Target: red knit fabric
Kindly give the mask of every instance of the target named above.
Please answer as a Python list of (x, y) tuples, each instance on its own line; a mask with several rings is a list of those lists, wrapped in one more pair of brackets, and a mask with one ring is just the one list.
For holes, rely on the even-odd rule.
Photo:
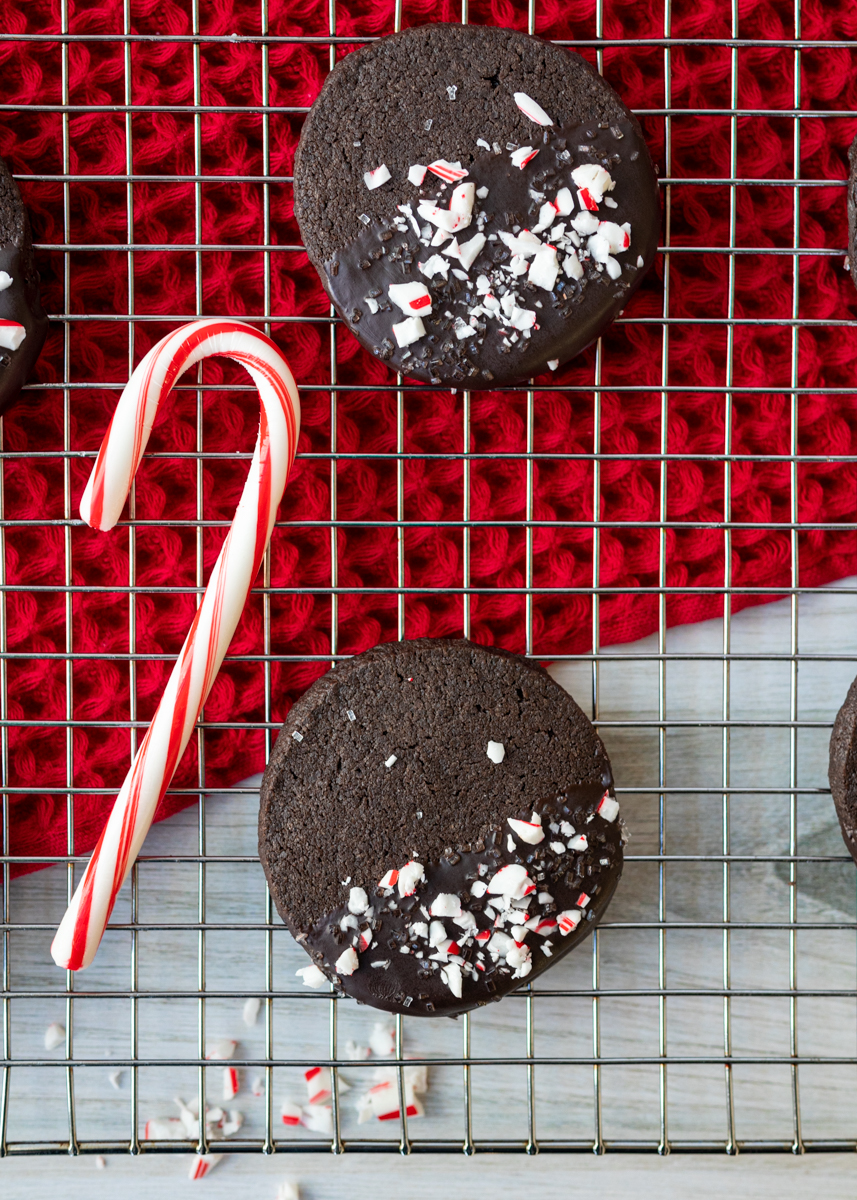
[[(57, 726), (9, 728), (11, 796), (11, 853), (66, 853), (66, 801), (39, 789), (65, 787), (69, 749), (75, 789), (109, 789), (102, 797), (75, 793), (75, 851), (91, 849), (129, 763), (131, 690), (128, 593), (130, 536), (126, 525), (106, 535), (49, 523), (64, 516), (64, 392), (64, 335), (68, 329), (67, 438), (71, 451), (95, 451), (111, 414), (130, 364), (170, 328), (197, 312), (194, 253), (142, 250), (133, 256), (133, 311), (163, 318), (128, 326), (129, 260), (126, 253), (95, 248), (72, 253), (66, 299), (62, 250), (38, 252), (47, 309), (74, 314), (69, 325), (54, 324), (30, 390), (5, 419), (5, 513), (7, 528), (8, 718), (59, 722)], [(724, 465), (693, 458), (726, 450), (727, 325), (702, 323), (728, 314), (730, 260), (723, 254), (675, 253), (669, 263), (671, 325), (664, 363), (662, 259), (625, 313), (652, 323), (613, 326), (604, 341), (601, 449), (622, 456), (601, 466), (599, 584), (610, 590), (600, 602), (601, 644), (635, 639), (656, 629), (659, 573), (659, 530), (628, 524), (659, 519), (660, 466), (645, 457), (668, 447), (666, 511), (670, 522), (712, 522), (724, 517)], [(799, 315), (820, 325), (751, 325), (734, 326), (733, 386), (759, 390), (733, 394), (731, 448), (735, 455), (776, 456), (790, 453), (792, 357), (797, 350), (796, 448), (801, 455), (857, 454), (856, 330), (823, 323), (857, 314), (857, 296), (837, 254), (800, 257)], [(0, 152), (21, 174), (37, 243), (127, 244), (126, 164), (125, 114), (72, 111), (67, 125), (70, 171), (104, 178), (68, 184), (70, 229), (64, 232), (62, 183), (63, 159), (62, 116), (25, 107), (61, 103), (61, 45), (50, 41), (0, 42), (4, 103), (22, 107), (0, 117)], [(337, 335), (338, 393), (336, 434), (338, 518), (367, 523), (338, 530), (338, 607), (339, 653), (356, 652), (396, 635), (397, 597), (360, 590), (396, 585), (396, 530), (396, 501), (396, 462), (371, 456), (397, 447), (395, 398), (387, 371), (341, 330)], [(157, 245), (194, 242), (194, 184), (169, 181), (194, 172), (194, 99), (194, 48), (167, 38), (192, 32), (189, 2), (132, 0), (132, 32), (166, 39), (130, 43), (132, 103), (174, 110), (135, 113), (131, 122), (134, 173), (158, 179), (134, 184), (133, 243)], [(472, 597), (472, 637), (524, 650), (525, 530), (526, 482), (526, 395), (515, 391), (472, 396), (470, 450), (513, 455), (471, 462), (471, 518), (500, 524), (474, 528), (471, 539)], [(544, 458), (533, 467), (533, 586), (552, 590), (533, 599), (534, 650), (543, 657), (592, 647), (591, 599), (565, 590), (593, 584), (592, 533), (555, 523), (593, 519), (592, 461)], [(197, 448), (195, 393), (180, 390), (160, 415), (136, 487), (136, 555), (136, 584), (143, 589), (195, 584), (195, 530), (159, 522), (196, 519), (196, 462), (150, 455)], [(262, 175), (263, 119), (247, 109), (263, 103), (261, 46), (226, 42), (200, 46), (200, 103), (240, 110), (200, 116), (202, 175)], [(736, 596), (733, 609), (768, 598), (791, 583), (790, 533), (748, 524), (791, 520), (790, 463), (756, 458), (732, 465), (732, 549), (732, 584), (767, 589), (767, 596)], [(461, 460), (415, 458), (404, 465), (405, 518), (426, 522), (405, 532), (405, 581), (412, 589), (462, 586), (462, 532), (463, 477)], [(331, 515), (330, 461), (302, 456), (295, 465), (280, 515), (272, 542), (271, 583), (284, 588), (322, 589), (331, 583), (330, 531), (305, 525)], [(304, 388), (329, 382), (330, 345), (324, 293), (302, 252), (271, 253), (272, 330)], [(730, 106), (732, 51), (697, 40), (730, 37), (729, 6), (717, 0), (676, 0), (671, 33), (694, 43), (671, 51), (671, 106), (724, 110)], [(135, 598), (137, 719), (147, 720), (160, 697), (171, 663), (187, 630), (196, 598), (143, 591)], [(264, 311), (264, 255), (220, 249), (203, 252), (199, 287), (203, 314), (258, 315)], [(201, 242), (220, 246), (264, 241), (262, 184), (215, 182), (201, 184)], [(595, 408), (592, 391), (536, 391), (534, 448), (543, 454), (592, 453)], [(792, 316), (792, 257), (741, 253), (734, 258), (734, 316), (766, 319)], [(730, 176), (730, 118), (690, 114), (672, 119), (672, 175), (702, 180)], [(310, 591), (271, 598), (271, 650), (276, 656), (330, 653), (331, 600)], [(742, 109), (790, 111), (795, 104), (794, 51), (765, 46), (737, 50), (737, 91)], [(70, 104), (109, 106), (125, 104), (124, 46), (109, 39), (68, 46)], [(672, 243), (720, 248), (729, 244), (730, 188), (696, 183), (672, 188)], [(800, 522), (853, 522), (857, 513), (856, 465), (800, 462), (795, 501)], [(724, 534), (716, 529), (668, 528), (665, 538), (665, 582), (675, 588), (721, 587), (724, 579)], [(792, 178), (794, 128), (788, 115), (738, 118), (737, 178)], [(405, 450), (455, 455), (463, 449), (463, 400), (453, 394), (416, 392), (405, 399)], [(781, 185), (737, 189), (737, 246), (792, 248), (794, 190)], [(857, 109), (857, 61), (847, 49), (803, 51), (799, 101), (809, 110)], [(311, 104), (329, 67), (327, 46), (286, 43), (270, 47), (270, 106)], [(634, 44), (604, 51), (604, 74), (635, 110), (664, 108), (664, 51)], [(204, 392), (202, 446), (206, 452), (251, 450), (258, 418), (257, 398), (245, 392)], [(844, 178), (854, 118), (807, 118), (801, 123), (800, 175), (822, 181)], [(205, 709), (210, 723), (264, 719), (264, 666), (227, 660)], [(800, 245), (842, 251), (847, 239), (844, 188), (819, 186), (798, 192)], [(798, 533), (800, 585), (820, 585), (857, 570), (856, 534), (807, 530)], [(206, 785), (224, 786), (264, 766), (263, 734), (241, 729), (205, 733)], [(462, 596), (430, 592), (406, 598), (406, 636), (461, 634)], [(202, 465), (202, 516), (208, 521), (230, 521), (247, 463), (206, 458)], [(536, 32), (550, 39), (594, 38), (596, 0), (538, 0)], [(662, 0), (605, 0), (604, 35), (616, 39), (663, 37)], [(325, 36), (329, 29), (327, 0), (269, 0), (269, 34)], [(794, 37), (791, 0), (739, 0), (739, 35), (750, 40)], [(803, 0), (803, 39), (857, 38), (857, 8), (847, 0)], [(200, 7), (204, 35), (259, 34), (259, 0), (211, 0)], [(60, 0), (4, 0), (4, 33), (59, 33)], [(337, 34), (358, 38), (392, 31), (391, 0), (337, 4)], [(331, 399), (323, 389), (304, 391), (300, 454), (331, 450)], [(326, 668), (323, 662), (275, 662), (271, 669), (273, 720)], [(81, 0), (72, 6), (71, 33), (121, 34), (122, 0)], [(289, 176), (302, 117), (272, 112), (269, 121), (271, 175)], [(270, 238), (274, 244), (297, 244), (290, 182), (270, 184)], [(667, 601), (669, 624), (718, 616), (723, 597), (686, 592)], [(526, 6), (506, 0), (470, 0), (470, 20), (526, 28)], [(263, 654), (262, 597), (253, 596), (232, 646), (233, 657)], [(407, 0), (405, 23), (460, 16), (452, 1)], [(596, 356), (592, 349), (543, 384), (592, 385)], [(661, 174), (666, 171), (664, 117), (642, 121)], [(92, 459), (67, 459), (73, 517)], [(179, 767), (175, 785), (192, 788), (199, 778), (195, 741)], [(224, 536), (223, 524), (201, 533), (207, 574)], [(250, 383), (240, 370), (206, 362), (205, 379)], [(670, 387), (664, 431), (659, 385), (664, 371)], [(66, 595), (65, 582), (108, 590)], [(161, 817), (189, 800), (168, 795)], [(279, 324), (293, 316), (323, 318), (315, 323)], [(84, 656), (67, 671), (62, 652)]]

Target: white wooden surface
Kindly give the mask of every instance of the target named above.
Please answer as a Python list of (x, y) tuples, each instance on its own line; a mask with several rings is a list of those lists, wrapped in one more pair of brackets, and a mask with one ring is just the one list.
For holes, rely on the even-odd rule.
[[(360, 1198), (394, 1186), (413, 1196), (466, 1193), (490, 1184), (493, 1195), (513, 1195), (525, 1186), (547, 1199), (589, 1182), (602, 1195), (715, 1196), (736, 1188), (743, 1197), (804, 1195), (809, 1185), (831, 1197), (855, 1194), (855, 1154), (726, 1157), (550, 1156), (412, 1157), (352, 1155), (231, 1156), (200, 1185), (184, 1182), (185, 1157), (112, 1158), (104, 1174), (90, 1160), (22, 1159), (0, 1161), (0, 1194), (7, 1200), (61, 1185), (65, 1196), (122, 1194), (130, 1200), (197, 1186), (211, 1195), (274, 1195), (280, 1178), (301, 1179), (306, 1197)], [(851, 989), (852, 996), (798, 1001), (798, 1048), (805, 1053), (857, 1055), (857, 956), (853, 929), (799, 932), (796, 951), (799, 986)], [(749, 790), (731, 801), (732, 852), (761, 855), (788, 851), (789, 797), (751, 792), (788, 784), (788, 731), (735, 729), (732, 734), (732, 784)], [(719, 853), (721, 842), (721, 739), (719, 730), (688, 727), (667, 734), (667, 784), (712, 787), (711, 793), (669, 796), (666, 808), (667, 853)], [(800, 651), (851, 654), (855, 663), (801, 663), (798, 694), (800, 719), (831, 721), (857, 668), (857, 598), (838, 593), (800, 599)], [(79, 1138), (128, 1135), (128, 1091), (113, 1092), (107, 1080), (110, 1059), (128, 1053), (127, 1001), (76, 1001), (75, 1053), (105, 1059), (105, 1069), (76, 1072)], [(167, 1061), (140, 1074), (141, 1117), (168, 1115), (173, 1095), (195, 1093), (195, 1071), (169, 1066), (169, 1057), (196, 1054), (196, 1003), (153, 1000), (140, 1003), (140, 1051)], [(235, 1000), (207, 1002), (209, 1034), (239, 1037), (247, 1056), (263, 1053), (262, 1025), (248, 1031), (240, 1023), (243, 990), (263, 986), (264, 934), (237, 932), (206, 937), (207, 985), (236, 991)], [(726, 1128), (724, 1071), (717, 1065), (668, 1069), (669, 1136), (678, 1139), (723, 1139)], [(791, 1085), (787, 1066), (755, 1066), (734, 1070), (737, 1137), (792, 1139)], [(604, 1137), (657, 1140), (660, 1110), (657, 1067), (617, 1066), (603, 1071)], [(856, 1067), (801, 1068), (803, 1136), (857, 1139)], [(593, 1128), (592, 1071), (585, 1067), (537, 1070), (536, 1107), (538, 1136), (591, 1138)], [(63, 1071), (13, 1071), (9, 1139), (66, 1136)], [(474, 1068), (474, 1136), (526, 1137), (526, 1087), (522, 1068)], [(601, 718), (609, 722), (657, 716), (657, 664), (609, 662), (612, 648), (600, 668)], [(657, 986), (657, 932), (606, 928), (600, 938), (601, 986), (637, 988)], [(855, 916), (855, 868), (846, 862), (798, 867), (798, 906), (801, 919), (832, 924)], [(732, 719), (788, 720), (789, 664), (734, 664), (732, 668)], [(658, 1053), (657, 1000), (625, 998), (601, 1001), (602, 1052), (608, 1056)], [(667, 867), (667, 917), (679, 921), (718, 921), (722, 907), (722, 866), (694, 862)], [(543, 997), (535, 1003), (536, 1052), (547, 1054), (589, 1054), (592, 1046), (591, 1001)], [(666, 1003), (669, 1054), (722, 1054), (722, 1001), (714, 998), (672, 998)], [(789, 884), (783, 867), (756, 863), (732, 868), (732, 919), (787, 921)], [(668, 987), (717, 987), (722, 977), (722, 937), (717, 931), (668, 932), (666, 964)], [(733, 986), (788, 987), (788, 933), (777, 931), (732, 934)], [(720, 719), (722, 665), (700, 660), (668, 664), (667, 717)], [(784, 999), (733, 1000), (733, 1049), (736, 1054), (789, 1053), (788, 1001)], [(208, 920), (260, 921), (265, 914), (261, 870), (254, 867), (209, 867), (206, 890)], [(140, 936), (140, 984), (148, 989), (196, 988), (197, 936)], [(276, 1001), (273, 1050), (277, 1056), (327, 1057), (328, 1001)], [(148, 865), (141, 872), (139, 918), (180, 922), (196, 911), (196, 868)], [(609, 726), (602, 730), (620, 786), (657, 786), (657, 730)], [(461, 1068), (434, 1068), (425, 1121), (412, 1123), (413, 1137), (462, 1137)], [(208, 800), (208, 852), (253, 853), (256, 809), (251, 799)], [(511, 998), (473, 1017), (473, 1054), (523, 1053), (524, 1001)], [(733, 620), (733, 652), (789, 651), (788, 602), (739, 613)], [(53, 869), (16, 881), (12, 890), (13, 919), (54, 921), (61, 915), (65, 884), (62, 872)], [(608, 923), (657, 918), (657, 869), (653, 864), (631, 863), (608, 915)], [(843, 849), (829, 796), (804, 796), (798, 801), (799, 850), (838, 855)], [(13, 937), (12, 986), (56, 987), (47, 933)], [(45, 999), (12, 1005), (12, 1054), (39, 1054), (45, 1025), (63, 1018), (63, 1002)], [(460, 1054), (460, 1023), (406, 1020), (406, 1051), (430, 1057)], [(128, 986), (128, 936), (110, 933), (83, 983), (89, 988)], [(657, 796), (642, 791), (622, 799), (635, 854), (657, 851)], [(829, 729), (804, 730), (799, 738), (798, 777), (802, 786), (824, 786)], [(196, 850), (196, 813), (191, 810), (154, 828), (145, 850)], [(670, 630), (668, 650), (689, 655), (721, 652), (720, 621)], [(593, 954), (586, 945), (543, 979), (544, 987), (591, 987)], [(303, 957), (286, 934), (274, 937), (275, 988), (289, 988)], [(552, 673), (587, 707), (592, 688), (589, 665), (559, 663)], [(365, 1039), (376, 1015), (341, 1004), (339, 1037)], [(261, 1134), (261, 1103), (245, 1092), (234, 1102), (247, 1113), (247, 1133)], [(274, 1096), (300, 1095), (299, 1072), (278, 1071)], [(358, 1133), (350, 1114), (343, 1135)], [(654, 638), (633, 647), (653, 651)]]

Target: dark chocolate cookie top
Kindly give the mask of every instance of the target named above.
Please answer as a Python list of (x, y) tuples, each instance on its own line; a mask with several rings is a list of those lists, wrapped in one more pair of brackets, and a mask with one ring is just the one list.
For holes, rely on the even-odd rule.
[(383, 39), (346, 57), (329, 76), (305, 123), (295, 163), (295, 209), (308, 252), (335, 306), (363, 345), (395, 370), (436, 386), (479, 388), (498, 386), (556, 367), (587, 346), (622, 309), (654, 260), (659, 226), (657, 183), (639, 125), (613, 90), (579, 57), (539, 39), (504, 29), (435, 24)]
[(0, 158), (0, 415), (4, 412), (20, 393), (41, 351), (48, 329), (48, 320), (42, 308), (39, 291), (39, 275), (35, 267), (28, 216), (16, 183), (5, 161)]
[(338, 983), (349, 995), (379, 1008), (416, 1014), (457, 1013), (499, 998), (546, 968), (590, 931), (611, 898), (622, 869), (622, 838), (609, 761), (595, 730), (570, 696), (539, 667), (515, 655), (462, 641), (422, 639), (386, 644), (341, 664), (311, 687), (292, 709), (280, 734), (262, 783), (259, 833), (260, 857), (279, 913), (314, 961), (303, 973), (308, 984)]
[(852, 683), (844, 702), (836, 717), (830, 743), (829, 766), (829, 781), (844, 841), (852, 857), (857, 861), (857, 678)]

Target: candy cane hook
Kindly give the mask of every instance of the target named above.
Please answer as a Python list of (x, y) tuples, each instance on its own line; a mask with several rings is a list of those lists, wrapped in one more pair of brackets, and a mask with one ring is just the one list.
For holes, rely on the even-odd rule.
[(300, 407), (296, 385), (285, 358), (271, 340), (242, 322), (214, 320), (199, 320), (175, 330), (150, 350), (137, 367), (122, 394), (81, 501), (81, 516), (89, 526), (108, 531), (118, 520), (149, 438), (159, 404), (185, 370), (206, 357), (220, 355), (241, 363), (253, 378), (261, 401), (260, 427), (249, 474), (232, 524), (158, 708), (114, 804), (113, 810), (53, 941), (51, 954), (58, 965), (75, 971), (87, 966), (93, 959), (121, 887), (134, 862), (195, 725), (236, 628), (269, 540), (295, 452), (300, 422)]

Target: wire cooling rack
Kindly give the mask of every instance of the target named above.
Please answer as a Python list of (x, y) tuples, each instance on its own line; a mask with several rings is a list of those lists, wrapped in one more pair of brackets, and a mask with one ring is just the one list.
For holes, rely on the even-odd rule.
[[(376, 1065), (350, 1062), (341, 1055), (347, 1035), (365, 1039), (370, 1014), (337, 997), (293, 989), (294, 969), (303, 960), (279, 923), (258, 874), (252, 846), (254, 784), (227, 789), (217, 805), (206, 788), (203, 726), (199, 729), (198, 805), (154, 830), (116, 912), (97, 964), (83, 977), (59, 977), (43, 965), (47, 908), (59, 915), (85, 860), (74, 848), (71, 710), (66, 725), (69, 837), (64, 866), (10, 883), (6, 625), (2, 625), (3, 874), (0, 1101), (0, 1154), (202, 1150), (285, 1152), (311, 1149), (421, 1151), (784, 1150), (857, 1149), (857, 1130), (830, 1115), (857, 1079), (853, 868), (838, 842), (822, 767), (832, 710), (799, 714), (799, 668), (837, 664), (843, 669), (829, 687), (841, 696), (857, 646), (826, 653), (799, 648), (798, 613), (806, 594), (798, 579), (797, 447), (799, 215), (802, 53), (822, 44), (803, 40), (797, 0), (793, 40), (765, 42), (740, 39), (737, 0), (733, 0), (731, 37), (716, 42), (732, 56), (732, 108), (715, 111), (730, 122), (731, 174), (714, 182), (729, 193), (730, 239), (723, 251), (729, 274), (725, 403), (731, 403), (737, 318), (735, 303), (736, 207), (739, 188), (771, 181), (738, 178), (737, 55), (742, 46), (768, 44), (793, 56), (795, 85), (792, 121), (795, 152), (792, 292), (790, 381), (791, 584), (744, 636), (731, 612), (731, 449), (711, 460), (724, 465), (725, 613), (710, 641), (684, 643), (667, 630), (667, 348), (671, 332), (670, 271), (673, 118), (670, 78), (673, 41), (668, 0), (661, 48), (665, 80), (665, 171), (661, 181), (665, 212), (663, 346), (659, 453), (652, 456), (660, 477), (659, 632), (641, 648), (602, 651), (598, 638), (600, 521), (594, 521), (591, 653), (559, 658), (580, 699), (581, 682), (613, 754), (638, 766), (618, 790), (644, 802), (627, 859), (627, 879), (648, 880), (652, 904), (636, 908), (620, 896), (588, 945), (552, 971), (545, 986), (529, 986), (501, 1004), (449, 1023), (395, 1020), (400, 1107), (405, 1056), (430, 1065), (432, 1084), (424, 1126), (402, 1117), (394, 1129), (355, 1130), (341, 1081)], [(240, 1037), (235, 1064), (247, 1079), (259, 1075), (254, 1110), (237, 1139), (210, 1143), (201, 1117), (198, 1137), (177, 1143), (146, 1140), (145, 1119), (167, 1111), (175, 1090), (220, 1102), (204, 1050), (211, 1036)], [(70, 154), (69, 47), (94, 37), (70, 33), (67, 0), (61, 0), (62, 35), (32, 35), (58, 44), (63, 64), (62, 141), (65, 235), (65, 320), (65, 523), (70, 538), (70, 271), (76, 250), (69, 235)], [(333, 1137), (283, 1132), (278, 1103), (309, 1064), (334, 1066)], [(410, 589), (405, 586), (404, 389), (397, 401), (397, 579), (398, 633), (403, 636)], [(526, 652), (533, 655), (533, 535), (534, 395), (527, 391)], [(197, 278), (201, 270), (200, 68), (209, 43), (231, 39), (200, 36), (198, 0), (194, 0), (192, 46), (197, 156), (195, 167)], [(772, 736), (784, 772), (775, 781), (735, 779), (741, 730), (758, 746)], [(742, 709), (740, 692), (768, 663), (784, 672), (772, 686), (785, 709), (770, 718)], [(134, 209), (131, 60), (130, 6), (125, 4), (124, 50), (128, 212)], [(778, 804), (776, 845), (760, 852), (743, 799)], [(463, 454), (464, 633), (470, 632), (470, 455)], [(336, 497), (337, 327), (330, 320), (331, 494)], [(598, 344), (593, 385), (595, 513), (599, 512), (602, 348)], [(331, 659), (338, 657), (336, 500), (330, 513)], [(276, 732), (271, 716), (270, 596), (264, 591), (266, 750)], [(800, 801), (820, 796), (826, 815), (799, 854)], [(337, 36), (336, 0), (328, 0), (328, 34), (295, 39), (328, 48), (332, 67), (338, 43), (366, 40)], [(800, 872), (840, 872), (842, 902), (822, 886), (802, 893)], [(263, 1002), (260, 1025), (242, 1033), (236, 1014), (248, 993)], [(50, 1057), (39, 1044), (48, 1019), (64, 1022), (66, 1042)], [(270, 207), (265, 182), (265, 312), (271, 314)], [(678, 854), (670, 845), (668, 816), (692, 805)], [(71, 685), (71, 554), (66, 540), (67, 678)], [(268, 15), (262, 0), (261, 51), (263, 96), (268, 94)], [(682, 666), (691, 668), (680, 708), (667, 699)], [(591, 47), (600, 59), (606, 46), (601, 0)], [(622, 702), (638, 671), (644, 712)], [(132, 740), (136, 736), (136, 661), (130, 657)], [(470, 447), (470, 397), (463, 395), (463, 446)], [(124, 1072), (119, 1093), (106, 1090), (106, 1068)], [(714, 689), (716, 711), (693, 707), (704, 689)], [(131, 215), (126, 246), (103, 247), (134, 260)], [(267, 108), (262, 108), (266, 176), (270, 175)], [(681, 739), (691, 733), (708, 737), (703, 749)], [(528, 27), (536, 31), (536, 0), (529, 0)], [(811, 779), (798, 770), (800, 748), (810, 766)], [(803, 935), (812, 938), (812, 954), (802, 961)], [(38, 962), (26, 937), (40, 935)], [(134, 331), (133, 289), (126, 323)], [(132, 552), (128, 592), (136, 588)], [(702, 796), (715, 808), (692, 809)]]

